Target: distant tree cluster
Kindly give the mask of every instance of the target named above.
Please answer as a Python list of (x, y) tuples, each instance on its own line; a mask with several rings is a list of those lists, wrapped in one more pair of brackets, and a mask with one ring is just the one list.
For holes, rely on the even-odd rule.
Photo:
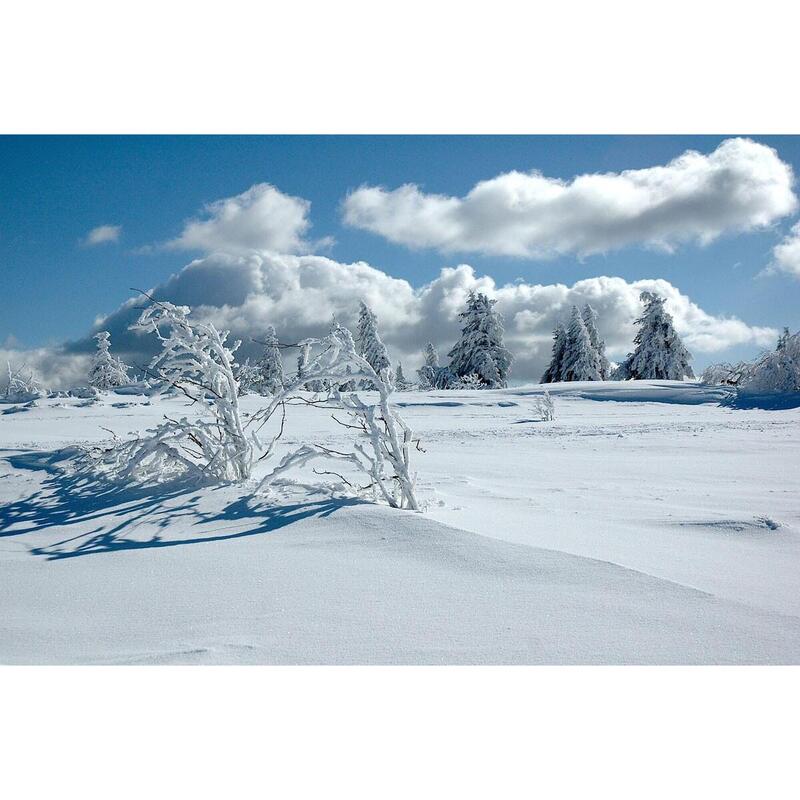
[(610, 364), (605, 354), (605, 342), (600, 338), (597, 328), (597, 312), (587, 303), (581, 312), (577, 306), (573, 306), (568, 326), (559, 323), (554, 330), (551, 361), (541, 379), (542, 383), (578, 381), (597, 381), (609, 379), (610, 373)]

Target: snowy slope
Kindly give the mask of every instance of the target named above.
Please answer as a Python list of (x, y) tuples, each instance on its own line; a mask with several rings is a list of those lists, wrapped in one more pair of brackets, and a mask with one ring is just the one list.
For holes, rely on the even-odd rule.
[[(800, 442), (798, 411), (732, 411), (697, 399), (697, 385), (656, 383), (551, 386), (557, 402), (555, 423), (533, 421), (530, 397), (540, 386), (489, 392), (403, 393), (397, 397), (428, 451), (416, 460), (427, 511), (416, 515), (348, 500), (323, 488), (288, 487), (268, 497), (250, 498), (241, 489), (173, 486), (159, 490), (112, 486), (65, 473), (64, 445), (107, 438), (103, 426), (122, 434), (143, 429), (182, 407), (182, 400), (109, 396), (89, 407), (68, 399), (0, 417), (0, 572), (0, 661), (7, 663), (796, 663), (800, 657), (800, 603), (796, 589), (800, 550), (797, 464)], [(302, 438), (343, 443), (343, 432), (317, 409), (297, 408), (288, 422), (287, 445)], [(317, 484), (322, 478), (306, 473), (297, 479)]]

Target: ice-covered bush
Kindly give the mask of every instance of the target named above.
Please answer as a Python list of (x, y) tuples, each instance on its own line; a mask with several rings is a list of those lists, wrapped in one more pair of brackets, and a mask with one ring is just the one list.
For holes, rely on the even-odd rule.
[(165, 385), (181, 392), (202, 412), (199, 419), (174, 419), (165, 417), (165, 421), (142, 438), (116, 445), (101, 453), (97, 461), (122, 477), (140, 480), (157, 480), (187, 473), (217, 481), (234, 482), (250, 478), (255, 449), (260, 445), (256, 436), (245, 432), (238, 406), (239, 386), (234, 374), (233, 354), (239, 343), (230, 348), (226, 347), (227, 332), (218, 332), (212, 323), (203, 323), (190, 319), (190, 308), (165, 302), (153, 302), (130, 329), (157, 334), (163, 349), (151, 362), (147, 373)]
[(781, 337), (776, 350), (762, 355), (751, 367), (748, 374), (740, 383), (739, 390), (740, 394), (762, 395), (800, 393), (800, 332), (791, 335), (787, 334)]
[(42, 396), (42, 391), (33, 371), (28, 369), (25, 364), (17, 368), (12, 367), (11, 363), (7, 361), (7, 379), (2, 398), (4, 402), (15, 403), (27, 403)]
[(480, 376), (476, 373), (472, 373), (459, 378), (454, 381), (449, 388), (460, 390), (479, 390), (489, 388), (488, 384), (484, 383)]
[[(417, 444), (411, 430), (391, 404), (390, 399), (395, 387), (388, 366), (377, 372), (365, 357), (359, 354), (349, 331), (336, 323), (327, 337), (317, 340), (305, 340), (304, 345), (309, 351), (302, 375), (272, 399), (270, 405), (253, 416), (251, 422), (262, 427), (284, 403), (299, 396), (300, 389), (308, 383), (329, 386), (327, 397), (320, 399), (300, 399), (305, 402), (333, 410), (335, 420), (353, 433), (354, 439), (350, 450), (336, 450), (318, 443), (307, 443), (283, 457), (275, 468), (259, 483), (259, 489), (265, 489), (278, 477), (290, 469), (318, 459), (347, 463), (367, 476), (367, 484), (358, 484), (335, 472), (323, 473), (337, 476), (357, 493), (383, 499), (392, 507), (419, 510), (415, 489), (416, 476), (410, 471), (411, 448)], [(373, 387), (377, 394), (377, 402), (365, 403), (356, 391), (344, 391), (340, 387), (353, 381)], [(270, 456), (279, 434), (273, 439), (264, 457)], [(335, 416), (338, 410), (348, 415), (344, 420)]]
[(535, 410), (540, 416), (543, 421), (553, 421), (555, 418), (555, 407), (554, 402), (549, 392), (545, 391), (543, 395), (533, 397), (533, 405)]

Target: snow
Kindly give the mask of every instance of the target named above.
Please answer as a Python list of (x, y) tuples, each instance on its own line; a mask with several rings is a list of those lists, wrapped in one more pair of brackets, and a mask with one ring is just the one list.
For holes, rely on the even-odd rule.
[[(44, 399), (18, 413), (0, 415), (0, 663), (248, 663), (413, 664), (796, 663), (800, 657), (800, 522), (798, 462), (800, 455), (800, 410), (734, 409), (719, 404), (730, 392), (689, 382), (639, 381), (554, 384), (482, 391), (405, 392), (395, 398), (426, 452), (413, 454), (423, 514), (359, 502), (306, 467), (266, 496), (252, 496), (252, 486), (120, 485), (70, 472), (70, 447), (108, 439), (107, 427), (121, 437), (153, 428), (165, 415), (191, 415), (184, 398), (108, 394), (88, 403), (72, 398)], [(334, 448), (349, 436), (320, 409), (292, 406), (276, 458), (309, 440)], [(556, 420), (542, 423), (533, 406), (546, 387), (556, 402)], [(250, 395), (241, 399), (243, 413), (254, 413), (265, 399)], [(255, 483), (271, 466), (261, 463), (253, 475)]]

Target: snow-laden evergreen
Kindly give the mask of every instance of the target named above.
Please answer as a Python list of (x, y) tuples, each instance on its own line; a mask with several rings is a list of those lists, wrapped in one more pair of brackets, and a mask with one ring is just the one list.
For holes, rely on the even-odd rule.
[(428, 390), (436, 387), (437, 378), (437, 374), (440, 369), (438, 352), (432, 342), (427, 342), (424, 353), (424, 365), (417, 371), (420, 389), (424, 390)]
[(558, 382), (562, 380), (564, 357), (566, 352), (567, 338), (567, 332), (565, 326), (559, 322), (553, 332), (553, 340), (551, 360), (540, 382), (545, 383)]
[(592, 346), (597, 354), (601, 380), (607, 380), (611, 371), (610, 363), (605, 353), (605, 342), (600, 338), (597, 326), (597, 322), (598, 314), (592, 306), (587, 303), (583, 308), (582, 314)]
[(593, 345), (583, 317), (577, 306), (573, 306), (566, 337), (566, 346), (562, 364), (561, 381), (601, 381), (600, 360), (598, 353)]
[(394, 379), (395, 387), (397, 391), (408, 391), (413, 385), (407, 381), (403, 372), (402, 363), (398, 362), (397, 368), (395, 372)]
[[(356, 346), (358, 354), (362, 356), (377, 374), (390, 369), (390, 362), (386, 348), (379, 334), (377, 324), (377, 317), (367, 304), (362, 301), (360, 305), (360, 311), (357, 326)], [(368, 381), (361, 388), (368, 389), (373, 388)]]
[(264, 348), (262, 355), (257, 364), (258, 375), (253, 387), (257, 391), (264, 395), (273, 395), (281, 391), (284, 385), (284, 379), (283, 362), (278, 340), (274, 326), (269, 325), (265, 331)]
[(459, 316), (463, 322), (461, 338), (449, 353), (450, 360), (449, 369), (457, 378), (462, 379), (473, 374), (478, 376), (482, 384), (491, 388), (505, 388), (513, 357), (503, 344), (503, 331), (502, 317), (494, 308), (496, 301), (481, 293), (470, 291), (466, 308)]
[(650, 292), (642, 292), (640, 298), (645, 307), (643, 315), (635, 321), (639, 328), (634, 340), (636, 348), (620, 366), (618, 373), (619, 379), (644, 379), (681, 380), (687, 377), (693, 378), (694, 374), (689, 364), (691, 357), (674, 328), (672, 317), (664, 307), (665, 299)]
[(89, 385), (101, 391), (107, 391), (129, 383), (128, 367), (117, 357), (110, 353), (110, 334), (106, 331), (99, 331), (94, 337), (97, 341), (97, 349), (93, 357), (88, 379)]

